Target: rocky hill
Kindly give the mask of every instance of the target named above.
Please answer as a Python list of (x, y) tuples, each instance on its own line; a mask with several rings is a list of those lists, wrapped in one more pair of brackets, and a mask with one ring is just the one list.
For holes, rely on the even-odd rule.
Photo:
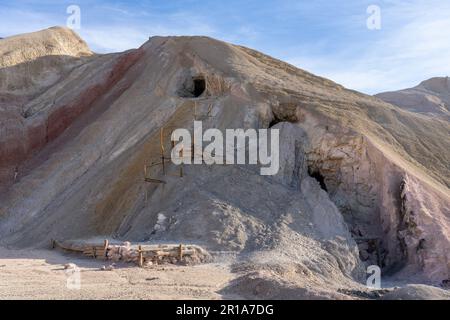
[(406, 110), (419, 113), (430, 116), (441, 117), (447, 121), (450, 121), (450, 81), (448, 77), (436, 77), (422, 82), (417, 86), (413, 88), (390, 92), (380, 93), (375, 96), (387, 102), (398, 106)]
[[(237, 255), (232, 267), (241, 277), (227, 289), (242, 296), (270, 298), (348, 298), (340, 288), (359, 288), (367, 265), (378, 264), (393, 281), (419, 282), (440, 285), (450, 279), (450, 123), (445, 119), (425, 116), (351, 90), (253, 50), (204, 37), (153, 37), (138, 49), (116, 54), (94, 55), (73, 32), (62, 28), (52, 29), (2, 40), (0, 78), (0, 182), (0, 244), (11, 247), (44, 247), (53, 239), (80, 239), (100, 236), (132, 241), (197, 243), (214, 252), (231, 252)], [(276, 176), (261, 176), (256, 165), (186, 165), (180, 177), (178, 167), (172, 164), (148, 167), (146, 175), (166, 183), (145, 182), (144, 168), (160, 158), (160, 140), (169, 151), (171, 130), (178, 128), (192, 129), (194, 119), (203, 121), (204, 128), (275, 128), (280, 130), (280, 170)], [(27, 43), (43, 43), (32, 47)]]

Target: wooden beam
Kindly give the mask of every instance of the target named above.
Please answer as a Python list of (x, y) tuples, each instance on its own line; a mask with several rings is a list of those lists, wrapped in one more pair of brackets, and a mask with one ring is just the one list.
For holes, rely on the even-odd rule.
[(145, 182), (152, 183), (166, 184), (166, 182), (162, 180), (149, 178), (145, 178)]

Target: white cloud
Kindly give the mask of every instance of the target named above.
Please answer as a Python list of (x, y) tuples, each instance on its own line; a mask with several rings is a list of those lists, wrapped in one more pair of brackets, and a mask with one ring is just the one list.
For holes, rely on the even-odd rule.
[(143, 44), (148, 38), (144, 32), (131, 28), (106, 28), (98, 27), (96, 28), (83, 28), (80, 30), (76, 30), (80, 35), (88, 44), (91, 48), (93, 50), (100, 53), (109, 52), (115, 52), (124, 51), (129, 49), (136, 48)]
[[(380, 0), (382, 23), (382, 31), (370, 31), (365, 29), (366, 12), (361, 3), (348, 2), (344, 5), (330, 5), (328, 1), (321, 1), (308, 4), (292, 1), (280, 2), (280, 7), (276, 10), (261, 6), (261, 20), (245, 20), (245, 12), (231, 20), (213, 13), (192, 11), (186, 6), (175, 12), (166, 12), (138, 10), (132, 6), (112, 4), (108, 1), (102, 2), (83, 14), (85, 5), (82, 6), (82, 29), (78, 31), (95, 52), (114, 52), (139, 47), (152, 35), (206, 35), (237, 43), (242, 43), (272, 53), (291, 63), (309, 71), (331, 79), (347, 87), (368, 93), (375, 93), (413, 86), (425, 79), (434, 76), (450, 75), (450, 43), (448, 34), (450, 29), (450, 0), (406, 0), (400, 1)], [(2, 12), (0, 23), (0, 37), (43, 29), (51, 26), (65, 24), (66, 18), (64, 6), (57, 1), (47, 1), (54, 4), (53, 12), (33, 10), (35, 7), (16, 4), (6, 6), (0, 5)], [(291, 16), (305, 11), (307, 16), (312, 18), (308, 22), (276, 25), (273, 30), (284, 30), (294, 37), (281, 45), (277, 45), (277, 39), (273, 39), (275, 33), (267, 35), (263, 30), (267, 23), (262, 17), (267, 14), (280, 15), (280, 22), (285, 15)], [(295, 29), (300, 27), (308, 29), (308, 37), (318, 31), (318, 37), (312, 42), (302, 42), (303, 38), (295, 34)], [(360, 16), (347, 10), (362, 7)], [(307, 23), (314, 23), (310, 32)], [(333, 7), (337, 10), (319, 11)], [(294, 3), (298, 6), (299, 13), (295, 9)], [(243, 21), (234, 24), (229, 21)], [(333, 44), (329, 41), (342, 41)]]
[(349, 88), (368, 93), (375, 93), (392, 90), (396, 90), (417, 85), (421, 81), (434, 76), (450, 75), (450, 43), (449, 39), (450, 21), (449, 17), (450, 9), (450, 2), (444, 4), (440, 1), (414, 2), (410, 1), (397, 4), (393, 2), (391, 6), (382, 8), (383, 25), (389, 25), (388, 30), (382, 30), (382, 37), (372, 43), (368, 41), (364, 48), (353, 46), (355, 52), (351, 52), (352, 46), (343, 51), (319, 56), (312, 58), (313, 54), (306, 54), (289, 59), (290, 62), (310, 71), (331, 79)]
[(113, 21), (102, 25), (92, 25), (84, 26), (80, 31), (81, 35), (93, 49), (102, 52), (117, 52), (139, 47), (152, 36), (207, 35), (214, 36), (216, 32), (213, 27), (196, 16), (185, 12), (178, 12), (164, 16), (155, 16), (149, 15), (144, 22), (138, 19), (129, 21), (125, 28), (122, 23)]
[(54, 17), (51, 15), (39, 12), (27, 11), (15, 9), (2, 8), (1, 14), (2, 18), (0, 21), (0, 37), (6, 37), (23, 33), (32, 32), (47, 28), (56, 25), (51, 21), (55, 21)]
[[(139, 47), (152, 36), (199, 35), (216, 36), (216, 31), (212, 26), (196, 15), (181, 11), (164, 15), (151, 15), (146, 12), (131, 12), (120, 7), (106, 6), (95, 6), (95, 13), (99, 14), (104, 10), (116, 13), (96, 19), (96, 15), (88, 16), (84, 5), (81, 12), (81, 29), (75, 30), (88, 44), (92, 50), (100, 53), (117, 52)], [(10, 8), (2, 8), (2, 18), (0, 22), (0, 37), (4, 37), (41, 30), (46, 28), (58, 25), (65, 25), (67, 17), (65, 10), (57, 13), (49, 13), (38, 11), (28, 10), (12, 7)], [(91, 9), (90, 14), (94, 13)]]

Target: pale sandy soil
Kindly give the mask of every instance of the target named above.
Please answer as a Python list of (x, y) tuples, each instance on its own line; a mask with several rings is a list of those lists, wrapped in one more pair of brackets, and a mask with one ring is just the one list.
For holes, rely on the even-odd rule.
[[(0, 299), (221, 299), (225, 298), (219, 292), (233, 277), (227, 265), (217, 264), (207, 264), (195, 266), (178, 266), (170, 265), (142, 268), (138, 268), (131, 265), (119, 265), (112, 271), (100, 271), (101, 266), (109, 263), (48, 250), (22, 250), (16, 251), (0, 248)], [(81, 270), (81, 290), (70, 290), (66, 287), (67, 279), (67, 274), (63, 266), (68, 263), (75, 263)]]

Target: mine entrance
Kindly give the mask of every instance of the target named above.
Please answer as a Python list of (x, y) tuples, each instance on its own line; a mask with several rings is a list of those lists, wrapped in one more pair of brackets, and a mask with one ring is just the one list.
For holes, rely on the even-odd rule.
[(269, 125), (269, 128), (271, 128), (277, 124), (281, 122), (281, 120), (274, 114), (273, 113), (273, 118)]
[(203, 77), (193, 78), (194, 89), (193, 87), (193, 93), (194, 97), (198, 97), (201, 95), (202, 95), (206, 88), (206, 82), (204, 78)]
[(323, 175), (318, 171), (313, 171), (309, 170), (309, 172), (308, 172), (310, 176), (319, 182), (320, 186), (324, 191), (328, 192), (325, 182), (325, 179)]

